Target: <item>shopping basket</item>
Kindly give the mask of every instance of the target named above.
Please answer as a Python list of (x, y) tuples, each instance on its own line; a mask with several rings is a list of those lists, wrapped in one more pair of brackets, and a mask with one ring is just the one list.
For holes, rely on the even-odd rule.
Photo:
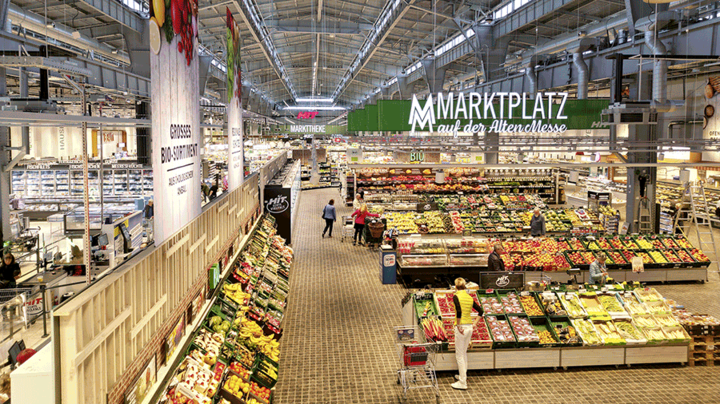
[(428, 353), (424, 346), (404, 346), (404, 366), (424, 366), (427, 362), (428, 357)]
[(368, 224), (368, 229), (371, 237), (374, 239), (382, 238), (383, 234), (385, 230), (385, 225), (380, 221), (373, 221)]

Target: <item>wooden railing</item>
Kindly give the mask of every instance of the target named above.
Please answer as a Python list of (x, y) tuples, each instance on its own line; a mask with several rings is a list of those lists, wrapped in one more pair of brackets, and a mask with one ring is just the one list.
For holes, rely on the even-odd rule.
[(207, 269), (220, 258), (241, 233), (259, 208), (258, 175), (251, 175), (240, 187), (220, 197), (210, 205), (195, 219), (156, 248), (143, 252), (54, 310), (53, 340), (56, 376), (56, 402), (79, 404), (122, 403), (124, 391), (136, 378), (141, 369), (158, 350), (170, 330), (189, 303), (207, 283)]

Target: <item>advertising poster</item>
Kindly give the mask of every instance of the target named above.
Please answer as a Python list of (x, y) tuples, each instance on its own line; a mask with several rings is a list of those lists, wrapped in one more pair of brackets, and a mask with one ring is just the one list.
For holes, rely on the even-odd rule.
[(151, 387), (153, 386), (156, 381), (156, 359), (153, 355), (134, 383), (130, 387), (125, 396), (125, 404), (133, 404), (142, 403)]
[(228, 182), (230, 191), (235, 189), (243, 183), (244, 175), (243, 123), (242, 119), (241, 96), (242, 86), (240, 44), (240, 28), (235, 22), (229, 8), (226, 8), (226, 28), (227, 98), (228, 140), (229, 144), (228, 159)]
[(197, 18), (198, 8), (196, 0), (171, 0), (168, 7), (163, 1), (151, 2), (149, 26), (150, 46), (152, 114), (152, 157), (154, 180), (154, 201), (156, 214), (154, 224), (155, 244), (159, 245), (167, 238), (179, 230), (201, 212), (200, 176), (201, 164), (200, 156), (201, 138), (199, 123), (199, 67), (197, 51)]
[(712, 76), (714, 77), (709, 77), (704, 89), (704, 93), (706, 101), (703, 111), (704, 118), (703, 123), (704, 139), (711, 139), (715, 140), (720, 138), (720, 76)]
[(171, 358), (175, 350), (178, 346), (184, 334), (185, 324), (185, 318), (183, 314), (179, 320), (175, 327), (174, 326), (170, 333), (166, 339), (166, 362), (170, 363), (170, 358)]

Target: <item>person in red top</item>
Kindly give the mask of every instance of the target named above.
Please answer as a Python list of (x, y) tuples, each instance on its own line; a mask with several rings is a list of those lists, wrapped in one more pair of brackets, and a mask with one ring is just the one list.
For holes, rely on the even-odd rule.
[(355, 211), (351, 216), (355, 218), (354, 222), (354, 226), (355, 232), (353, 238), (353, 245), (359, 244), (361, 242), (361, 238), (362, 232), (365, 226), (365, 217), (379, 217), (379, 215), (368, 212), (366, 204), (362, 204), (360, 208)]

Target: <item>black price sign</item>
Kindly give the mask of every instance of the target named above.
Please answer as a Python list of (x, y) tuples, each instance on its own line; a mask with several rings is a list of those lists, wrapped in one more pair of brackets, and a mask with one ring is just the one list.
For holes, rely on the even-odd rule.
[(433, 211), (438, 210), (437, 203), (433, 202), (418, 202), (416, 206), (416, 210), (418, 213), (422, 213), (428, 211)]
[(525, 282), (525, 276), (524, 272), (480, 272), (480, 281), (479, 285), (480, 289), (523, 289)]

